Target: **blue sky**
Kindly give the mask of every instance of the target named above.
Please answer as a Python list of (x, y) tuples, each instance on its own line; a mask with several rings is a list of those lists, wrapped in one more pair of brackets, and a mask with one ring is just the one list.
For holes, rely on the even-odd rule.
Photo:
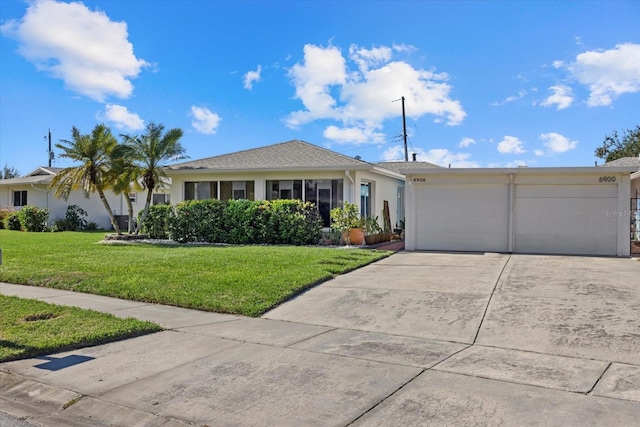
[[(24, 174), (47, 162), (46, 130), (51, 129), (54, 142), (70, 138), (72, 125), (88, 134), (98, 122), (108, 124), (115, 134), (138, 134), (149, 121), (184, 130), (182, 142), (190, 158), (197, 159), (299, 138), (371, 162), (403, 159), (401, 102), (393, 101), (405, 96), (409, 153), (416, 152), (419, 159), (454, 167), (553, 166), (593, 166), (595, 148), (615, 130), (633, 129), (640, 121), (640, 1), (447, 1), (267, 1), (113, 0), (70, 2), (47, 0), (0, 0), (0, 165), (9, 164)], [(57, 158), (53, 166), (69, 167), (68, 160)]]

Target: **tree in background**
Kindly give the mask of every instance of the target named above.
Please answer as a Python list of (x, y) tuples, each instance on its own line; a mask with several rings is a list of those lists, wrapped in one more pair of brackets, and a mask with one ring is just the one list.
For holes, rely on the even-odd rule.
[(595, 156), (605, 160), (605, 162), (610, 162), (617, 159), (625, 157), (636, 157), (640, 156), (640, 125), (636, 125), (635, 130), (626, 130), (621, 138), (619, 136), (617, 131), (614, 131), (611, 136), (606, 136), (602, 146), (598, 147), (595, 151)]
[(113, 176), (110, 172), (111, 168), (111, 153), (118, 144), (110, 129), (103, 124), (95, 126), (91, 134), (83, 135), (76, 127), (72, 127), (72, 140), (62, 140), (55, 146), (63, 152), (59, 156), (81, 163), (77, 166), (69, 167), (62, 170), (53, 178), (49, 188), (56, 188), (55, 195), (67, 201), (71, 191), (80, 188), (87, 199), (91, 193), (97, 192), (109, 216), (112, 225), (117, 234), (121, 233), (113, 212), (103, 191), (113, 185)]
[(140, 220), (143, 224), (148, 214), (154, 189), (163, 188), (166, 175), (163, 169), (165, 162), (186, 159), (185, 149), (179, 141), (183, 134), (182, 129), (175, 128), (164, 132), (164, 125), (151, 122), (146, 125), (146, 133), (139, 136), (129, 136), (123, 135), (123, 144), (126, 148), (126, 152), (122, 155), (135, 164), (139, 170), (138, 176), (143, 187), (147, 192), (144, 210)]
[(18, 170), (5, 164), (3, 168), (0, 172), (0, 179), (7, 179), (16, 178), (20, 176), (20, 174)]

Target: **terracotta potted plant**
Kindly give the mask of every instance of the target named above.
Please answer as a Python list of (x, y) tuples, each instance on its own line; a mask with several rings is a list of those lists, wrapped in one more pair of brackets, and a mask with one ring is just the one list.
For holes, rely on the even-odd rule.
[(330, 211), (331, 223), (331, 228), (341, 233), (345, 244), (362, 245), (364, 242), (364, 231), (362, 227), (362, 222), (359, 216), (359, 212), (358, 205), (354, 203), (350, 203), (345, 201), (342, 207), (335, 208)]

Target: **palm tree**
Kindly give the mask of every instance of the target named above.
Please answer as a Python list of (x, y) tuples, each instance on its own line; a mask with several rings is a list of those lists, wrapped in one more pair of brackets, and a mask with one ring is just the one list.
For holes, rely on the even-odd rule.
[(99, 124), (93, 130), (91, 134), (83, 135), (76, 127), (72, 127), (72, 140), (62, 140), (55, 146), (63, 152), (58, 156), (80, 162), (80, 165), (66, 168), (60, 171), (52, 180), (49, 188), (56, 188), (55, 195), (67, 201), (71, 191), (80, 188), (88, 199), (90, 194), (97, 192), (109, 216), (112, 225), (117, 234), (121, 233), (113, 212), (103, 191), (112, 185), (112, 178), (110, 174), (110, 155), (118, 143), (108, 127), (103, 124)]
[(164, 125), (151, 122), (146, 125), (146, 134), (134, 137), (123, 135), (123, 143), (127, 148), (128, 159), (136, 164), (139, 169), (139, 176), (142, 185), (147, 191), (145, 205), (140, 224), (144, 222), (148, 214), (152, 198), (153, 191), (164, 186), (166, 175), (163, 168), (165, 162), (186, 159), (185, 150), (179, 141), (183, 134), (182, 130), (178, 128), (171, 129), (164, 133)]
[(110, 156), (111, 160), (110, 180), (113, 182), (112, 190), (123, 197), (127, 205), (128, 213), (128, 228), (127, 232), (130, 234), (136, 232), (133, 205), (128, 194), (133, 191), (140, 191), (142, 188), (139, 182), (139, 176), (140, 170), (131, 160), (129, 154), (129, 147), (120, 143), (115, 147)]

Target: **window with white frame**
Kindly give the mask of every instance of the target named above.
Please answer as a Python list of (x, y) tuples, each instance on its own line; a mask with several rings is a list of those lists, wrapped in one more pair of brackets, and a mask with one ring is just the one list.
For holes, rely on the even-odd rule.
[(361, 218), (369, 217), (372, 216), (371, 209), (372, 182), (361, 182), (360, 195), (360, 214)]
[(129, 192), (128, 196), (131, 203), (137, 203), (137, 193), (135, 192)]
[(19, 191), (13, 191), (13, 205), (14, 207), (25, 206), (27, 205), (27, 192), (26, 190), (23, 190)]

